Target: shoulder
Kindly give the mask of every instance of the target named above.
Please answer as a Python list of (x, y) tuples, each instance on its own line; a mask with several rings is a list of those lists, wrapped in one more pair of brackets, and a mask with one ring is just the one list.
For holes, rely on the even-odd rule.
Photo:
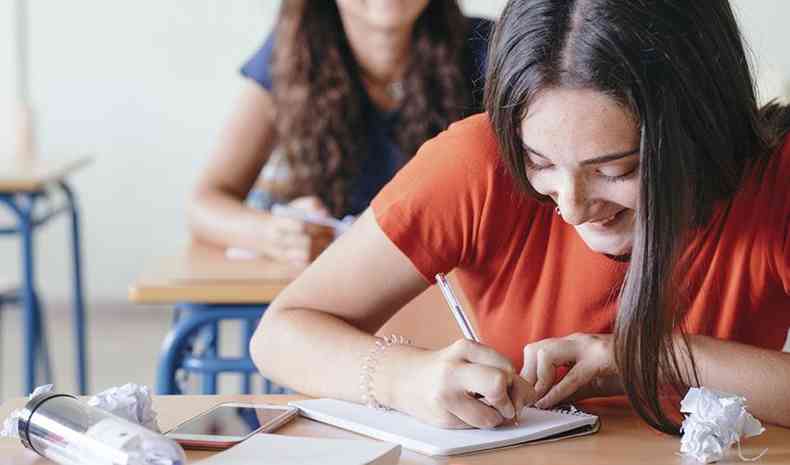
[[(404, 207), (396, 209), (417, 216), (429, 210), (431, 216), (448, 215), (447, 224), (465, 220), (465, 226), (476, 231), (481, 222), (494, 223), (504, 221), (508, 215), (501, 215), (503, 206), (513, 207), (521, 215), (529, 212), (537, 201), (519, 188), (499, 154), (497, 138), (487, 113), (480, 113), (454, 123), (446, 130), (422, 145), (416, 154), (377, 195), (372, 204), (378, 214), (397, 205)], [(489, 217), (496, 217), (497, 221), (488, 221)]]
[(784, 137), (781, 144), (769, 155), (752, 163), (747, 169), (740, 188), (732, 201), (737, 204), (749, 204), (750, 208), (761, 207), (766, 207), (770, 205), (780, 205), (785, 208), (790, 207), (790, 154), (790, 133)]
[[(751, 256), (753, 260), (762, 260), (780, 274), (788, 272), (786, 260), (790, 247), (788, 242), (790, 233), (790, 134), (788, 134), (778, 148), (766, 159), (755, 165), (747, 175), (742, 187), (736, 195), (730, 207), (730, 216), (734, 233), (753, 240)], [(744, 232), (752, 231), (751, 235)]]
[(243, 76), (256, 82), (265, 89), (271, 91), (273, 87), (272, 66), (276, 39), (274, 31), (271, 31), (265, 38), (263, 42), (258, 48), (243, 65), (240, 72)]
[(447, 129), (434, 139), (440, 145), (452, 145), (457, 150), (466, 153), (474, 159), (475, 156), (490, 159), (498, 159), (498, 147), (494, 131), (489, 117), (487, 113), (480, 113), (455, 122), (451, 124)]
[(412, 159), (400, 170), (379, 196), (379, 200), (392, 197), (401, 198), (413, 189), (431, 189), (440, 183), (445, 189), (455, 185), (461, 192), (468, 192), (474, 186), (482, 187), (489, 174), (496, 172), (501, 164), (498, 155), (497, 142), (487, 113), (480, 113), (451, 124), (447, 129), (423, 144)]
[(480, 113), (453, 123), (444, 131), (423, 145), (417, 155), (444, 172), (452, 171), (457, 175), (463, 174), (466, 182), (471, 186), (480, 184), (484, 179), (508, 174), (499, 154), (498, 143), (490, 120), (487, 113)]
[(372, 206), (377, 222), (383, 231), (414, 264), (429, 281), (437, 271), (446, 271), (462, 264), (477, 263), (481, 256), (482, 245), (490, 242), (489, 231), (495, 231), (498, 238), (505, 231), (511, 231), (519, 220), (524, 218), (524, 202), (533, 202), (520, 192), (500, 159), (495, 134), (487, 114), (481, 113), (467, 118), (453, 124), (446, 130), (424, 144), (418, 152), (374, 198)]
[(775, 151), (749, 174), (745, 183), (748, 190), (756, 193), (756, 200), (760, 203), (764, 202), (781, 206), (785, 216), (788, 212), (787, 210), (790, 206), (790, 132), (784, 136), (783, 141)]
[(790, 179), (790, 131), (785, 136), (782, 146), (777, 151), (774, 155), (774, 162), (778, 165), (779, 177), (785, 181), (783, 184), (786, 192), (790, 192), (790, 182), (786, 182)]
[[(776, 235), (774, 246), (779, 246), (790, 247), (788, 243), (790, 232), (790, 133), (785, 135), (783, 143), (768, 161), (763, 173), (761, 185), (765, 187), (761, 188), (762, 204), (765, 205), (770, 219), (773, 223), (773, 230)], [(777, 256), (782, 254), (777, 252)]]

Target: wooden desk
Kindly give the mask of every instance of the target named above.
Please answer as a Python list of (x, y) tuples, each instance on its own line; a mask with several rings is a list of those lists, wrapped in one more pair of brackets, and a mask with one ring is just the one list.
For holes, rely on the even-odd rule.
[(265, 259), (243, 260), (231, 260), (226, 258), (222, 249), (201, 244), (193, 244), (181, 253), (161, 260), (150, 267), (129, 287), (129, 299), (135, 303), (158, 304), (171, 304), (181, 302), (196, 302), (208, 304), (256, 304), (269, 302), (302, 271), (304, 267), (297, 267)]
[(175, 305), (179, 310), (186, 310), (175, 324), (164, 341), (158, 365), (156, 392), (162, 394), (180, 394), (174, 373), (186, 365), (183, 351), (189, 338), (206, 328), (211, 332), (214, 345), (211, 349), (213, 361), (208, 361), (203, 357), (194, 357), (190, 359), (195, 372), (199, 372), (203, 383), (203, 394), (215, 394), (218, 373), (229, 372), (242, 373), (242, 392), (251, 393), (251, 373), (256, 371), (248, 353), (247, 344), (243, 342), (243, 355), (241, 359), (221, 357), (218, 351), (218, 323), (227, 319), (241, 319), (243, 323), (240, 341), (248, 341), (252, 335), (257, 318), (266, 307), (304, 268), (265, 259), (243, 260), (226, 259), (223, 249), (195, 242), (179, 254), (161, 260), (150, 267), (129, 287), (129, 299), (135, 303)]
[(62, 180), (67, 176), (87, 165), (92, 161), (91, 157), (79, 157), (69, 159), (55, 160), (37, 159), (27, 162), (15, 159), (0, 160), (0, 192), (32, 192), (40, 190), (48, 184)]
[[(48, 160), (39, 159), (27, 160), (12, 157), (0, 161), (0, 203), (6, 207), (14, 220), (11, 225), (0, 225), (0, 235), (15, 235), (19, 237), (22, 256), (21, 282), (18, 295), (25, 315), (24, 336), (24, 361), (23, 392), (29, 392), (43, 380), (38, 380), (37, 353), (47, 353), (43, 333), (44, 315), (40, 306), (35, 276), (35, 229), (42, 227), (52, 219), (63, 214), (70, 218), (70, 240), (73, 271), (73, 284), (77, 379), (79, 392), (87, 392), (87, 378), (85, 332), (85, 315), (82, 282), (82, 265), (80, 237), (80, 217), (75, 194), (66, 181), (67, 176), (91, 162), (90, 156), (77, 158)], [(45, 359), (43, 365), (45, 374), (43, 382), (50, 382), (51, 373), (49, 361)], [(49, 194), (54, 191), (62, 195), (53, 197), (58, 200), (54, 202)], [(47, 208), (35, 208), (43, 203)]]
[[(496, 464), (501, 465), (515, 464), (546, 465), (569, 464), (611, 465), (694, 464), (698, 462), (675, 455), (679, 448), (679, 439), (653, 431), (637, 418), (621, 399), (604, 399), (579, 404), (583, 409), (601, 416), (602, 427), (598, 434), (545, 444), (518, 447), (485, 453), (447, 458), (433, 458), (403, 449), (401, 463), (410, 465), (449, 463), (462, 465)], [(283, 404), (290, 400), (303, 398), (296, 396), (159, 396), (154, 398), (154, 408), (158, 411), (160, 427), (165, 430), (219, 402), (231, 401), (264, 402)], [(790, 464), (790, 429), (768, 425), (764, 435), (747, 440), (743, 448), (744, 456), (754, 456), (767, 446), (768, 452), (757, 464)], [(358, 435), (302, 418), (299, 418), (279, 431), (285, 435), (314, 437), (359, 438)], [(0, 439), (0, 465), (41, 465), (51, 463), (24, 449), (18, 440)], [(0, 405), (0, 419), (4, 419), (11, 410), (24, 404), (24, 399), (18, 398)], [(211, 452), (188, 451), (189, 462), (210, 456)], [(718, 464), (741, 464), (736, 453)]]

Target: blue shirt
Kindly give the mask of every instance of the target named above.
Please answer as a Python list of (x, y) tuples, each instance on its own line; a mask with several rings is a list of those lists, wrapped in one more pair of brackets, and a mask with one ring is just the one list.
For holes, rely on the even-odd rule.
[[(373, 198), (384, 185), (390, 181), (395, 174), (405, 163), (408, 159), (403, 153), (393, 137), (399, 121), (399, 115), (397, 111), (386, 112), (378, 109), (366, 97), (369, 122), (368, 144), (370, 156), (365, 157), (358, 176), (351, 183), (350, 198), (345, 214), (357, 215), (366, 209)], [(466, 53), (471, 54), (473, 69), (468, 71), (471, 80), (475, 109), (471, 113), (482, 111), (482, 93), (488, 40), (493, 24), (490, 20), (479, 18), (468, 18), (470, 25), (467, 41)], [(255, 81), (270, 93), (273, 88), (271, 68), (275, 39), (273, 32), (266, 39), (262, 46), (241, 68), (242, 75)]]

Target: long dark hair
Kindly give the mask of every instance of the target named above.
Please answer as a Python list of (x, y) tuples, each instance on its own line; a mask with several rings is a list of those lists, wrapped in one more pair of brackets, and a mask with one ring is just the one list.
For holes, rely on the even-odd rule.
[[(496, 26), (489, 53), (485, 95), (486, 107), (497, 135), (500, 149), (510, 171), (527, 191), (535, 194), (526, 177), (520, 127), (530, 104), (540, 91), (559, 87), (593, 89), (612, 97), (637, 118), (641, 132), (640, 175), (641, 192), (636, 212), (635, 236), (628, 272), (622, 287), (614, 333), (615, 361), (629, 399), (640, 416), (655, 429), (677, 434), (678, 426), (662, 405), (666, 386), (679, 396), (687, 385), (698, 384), (697, 371), (682, 325), (683, 296), (676, 292), (678, 259), (691, 230), (706, 225), (717, 205), (732, 199), (747, 173), (763, 164), (778, 144), (790, 121), (790, 110), (775, 104), (759, 110), (745, 48), (728, 0), (691, 1), (663, 0), (510, 0)], [(679, 329), (680, 341), (674, 340), (675, 329)]]
[[(348, 202), (350, 184), (368, 153), (369, 107), (357, 64), (349, 45), (335, 1), (283, 0), (276, 30), (276, 46), (273, 65), (274, 97), (277, 108), (277, 131), (294, 173), (298, 174), (299, 194), (317, 194), (336, 215), (343, 214)], [(414, 25), (410, 58), (403, 84), (404, 94), (399, 110), (399, 121), (394, 138), (406, 157), (410, 157), (422, 143), (444, 129), (450, 123), (473, 111), (472, 82), (465, 72), (471, 68), (469, 54), (464, 52), (467, 23), (455, 0), (432, 0)]]

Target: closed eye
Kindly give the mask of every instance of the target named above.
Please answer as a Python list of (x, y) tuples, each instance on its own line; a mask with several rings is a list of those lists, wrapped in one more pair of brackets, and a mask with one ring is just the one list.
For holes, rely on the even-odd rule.
[[(597, 172), (600, 177), (607, 181), (612, 182), (618, 182), (627, 180), (631, 178), (638, 173), (639, 164), (635, 164), (631, 169), (623, 173), (619, 174), (613, 174), (615, 173), (607, 174), (603, 170), (599, 169)], [(616, 170), (610, 170), (613, 171), (618, 171)]]
[(545, 170), (553, 167), (553, 165), (545, 162), (541, 163), (537, 163), (532, 159), (530, 155), (526, 155), (528, 156), (524, 157), (525, 165), (528, 169), (535, 171)]

